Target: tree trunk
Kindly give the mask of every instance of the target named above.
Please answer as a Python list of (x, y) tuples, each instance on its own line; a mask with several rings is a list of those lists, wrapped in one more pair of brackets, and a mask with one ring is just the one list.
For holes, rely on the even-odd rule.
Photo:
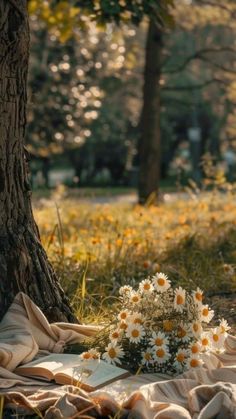
[(152, 202), (156, 200), (158, 193), (160, 170), (160, 82), (161, 66), (162, 44), (162, 31), (153, 20), (150, 20), (146, 45), (146, 59), (144, 75), (143, 106), (140, 122), (141, 130), (141, 134), (139, 144), (139, 199), (140, 204), (144, 204), (150, 199)]
[(28, 180), (27, 165), (27, 157), (24, 147), (24, 138), (26, 122), (27, 80), (29, 45), (29, 31), (27, 11), (27, 0), (0, 0), (0, 7), (0, 319), (1, 319), (17, 293), (22, 291), (29, 295), (44, 312), (49, 320), (76, 321), (69, 306), (68, 301), (57, 280), (54, 272), (41, 245), (38, 230), (33, 217), (31, 205), (31, 193)]

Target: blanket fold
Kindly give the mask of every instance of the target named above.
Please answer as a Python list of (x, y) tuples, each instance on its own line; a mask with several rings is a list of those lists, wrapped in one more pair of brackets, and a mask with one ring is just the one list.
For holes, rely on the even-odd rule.
[(172, 379), (160, 374), (143, 374), (139, 376), (133, 376), (113, 383), (89, 394), (81, 389), (74, 386), (60, 386), (16, 375), (14, 371), (19, 364), (29, 362), (40, 353), (62, 352), (65, 345), (79, 342), (86, 337), (94, 335), (99, 330), (98, 326), (68, 324), (64, 323), (49, 323), (39, 308), (24, 293), (19, 293), (6, 314), (0, 324), (0, 397), (4, 397), (5, 405), (18, 414), (30, 414), (37, 412), (46, 419), (54, 419), (84, 417), (88, 418), (115, 417), (122, 419), (208, 419), (212, 418), (223, 419), (236, 419), (236, 337), (229, 335), (225, 343), (225, 353), (219, 355), (207, 354), (204, 358), (204, 367), (188, 371), (181, 375)]

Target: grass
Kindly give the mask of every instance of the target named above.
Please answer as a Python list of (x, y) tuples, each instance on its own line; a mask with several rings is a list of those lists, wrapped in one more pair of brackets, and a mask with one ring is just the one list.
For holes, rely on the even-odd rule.
[(125, 283), (133, 283), (160, 270), (168, 274), (173, 283), (184, 286), (188, 289), (199, 286), (210, 296), (219, 293), (231, 293), (236, 291), (236, 199), (234, 194), (213, 192), (168, 203), (164, 203), (157, 207), (148, 208), (121, 203), (97, 204), (82, 202), (76, 197), (65, 197), (62, 190), (48, 200), (36, 201), (35, 216), (40, 228), (43, 243), (62, 283), (70, 298), (76, 313), (82, 321), (105, 322), (109, 316), (109, 310), (116, 301), (118, 288)]

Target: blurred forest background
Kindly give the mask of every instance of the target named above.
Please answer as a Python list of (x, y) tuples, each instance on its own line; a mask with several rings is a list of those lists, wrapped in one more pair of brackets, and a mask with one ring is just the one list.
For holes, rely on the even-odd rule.
[[(79, 16), (73, 7), (68, 7), (68, 2), (61, 2), (52, 10), (48, 1), (37, 2), (32, 0), (29, 4), (31, 32), (31, 57), (30, 61), (27, 148), (31, 156), (32, 185), (34, 189), (54, 187), (62, 182), (70, 187), (97, 186), (122, 186), (137, 187), (140, 159), (145, 159), (141, 136), (142, 124), (151, 123), (144, 118), (144, 106), (156, 120), (151, 133), (157, 143), (159, 157), (155, 161), (160, 185), (174, 189), (177, 184), (184, 185), (190, 177), (198, 184), (204, 180), (204, 168), (210, 159), (214, 160), (215, 174), (219, 181), (225, 175), (229, 181), (235, 181), (236, 151), (236, 45), (236, 4), (229, 0), (178, 0), (171, 10), (172, 19), (158, 29), (158, 42), (151, 46), (148, 37), (151, 24), (144, 18), (138, 26), (131, 24), (126, 11), (120, 25), (110, 23), (103, 27), (85, 13)], [(148, 61), (160, 67), (152, 80), (152, 72), (144, 71)], [(158, 89), (151, 88), (148, 94), (143, 93), (143, 85), (158, 83)], [(118, 5), (125, 6), (125, 0), (118, 0)]]

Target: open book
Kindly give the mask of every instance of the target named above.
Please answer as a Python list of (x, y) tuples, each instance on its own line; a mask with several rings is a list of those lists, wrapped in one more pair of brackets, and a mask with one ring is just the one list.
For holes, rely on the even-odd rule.
[(78, 355), (70, 354), (51, 354), (16, 368), (14, 372), (20, 375), (41, 379), (49, 381), (54, 381), (59, 384), (71, 384), (79, 386), (87, 391), (92, 391), (119, 379), (124, 378), (130, 375), (128, 371), (100, 360), (82, 360)]

